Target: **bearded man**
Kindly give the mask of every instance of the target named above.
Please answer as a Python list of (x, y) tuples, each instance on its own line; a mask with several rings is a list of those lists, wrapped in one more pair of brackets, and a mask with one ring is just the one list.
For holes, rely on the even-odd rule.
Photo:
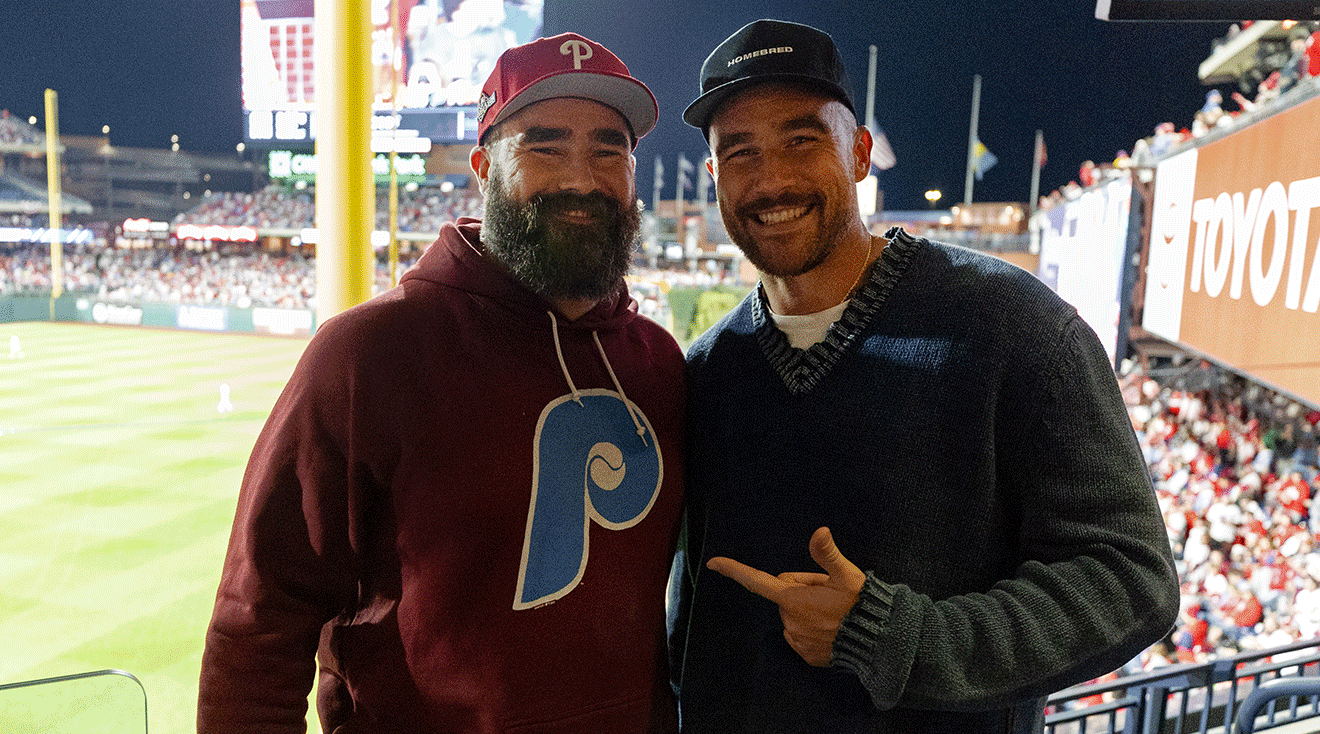
[(452, 222), (395, 289), (329, 320), (319, 328), (259, 438), (247, 471), (204, 654), (198, 732), (302, 732), (308, 695), (319, 662), (318, 710), (325, 732), (676, 732), (676, 707), (666, 668), (664, 595), (682, 503), (683, 356), (670, 334), (638, 313), (624, 281), (638, 232), (633, 149), (655, 123), (658, 108), (649, 90), (606, 47), (572, 33), (506, 50), (483, 88), (471, 165), (486, 199), (486, 218)]

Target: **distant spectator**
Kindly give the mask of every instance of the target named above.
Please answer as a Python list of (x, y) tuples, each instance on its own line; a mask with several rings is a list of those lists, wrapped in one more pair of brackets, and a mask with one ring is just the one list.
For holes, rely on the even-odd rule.
[(38, 145), (44, 143), (45, 138), (43, 132), (34, 128), (33, 126), (13, 115), (7, 110), (0, 110), (0, 144)]
[(1284, 94), (1301, 81), (1312, 76), (1311, 65), (1314, 60), (1309, 52), (1309, 48), (1312, 44), (1312, 36), (1303, 25), (1293, 29), (1289, 37), (1289, 54), (1280, 71), (1280, 91)]

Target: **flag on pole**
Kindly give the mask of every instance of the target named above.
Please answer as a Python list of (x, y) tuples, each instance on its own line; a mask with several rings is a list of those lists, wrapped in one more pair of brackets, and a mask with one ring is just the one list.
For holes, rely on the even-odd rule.
[(690, 175), (694, 170), (693, 164), (686, 158), (684, 154), (680, 153), (678, 159), (678, 173), (681, 190), (689, 190), (693, 187)]
[(896, 165), (896, 156), (883, 130), (876, 123), (872, 122), (867, 125), (872, 134), (873, 140), (870, 156), (871, 164), (881, 170), (886, 170)]
[(896, 164), (896, 157), (882, 128), (877, 124), (874, 113), (875, 103), (875, 91), (878, 48), (872, 44), (869, 48), (870, 53), (868, 69), (868, 87), (865, 111), (865, 123), (872, 135), (873, 141), (870, 156), (871, 164), (882, 171), (892, 167)]
[(976, 180), (980, 181), (985, 173), (997, 163), (997, 157), (992, 153), (988, 149), (978, 138), (975, 142), (974, 147), (974, 151), (973, 166)]
[[(1037, 130), (1035, 134), (1032, 171), (1029, 216), (1034, 218), (1039, 202), (1039, 188), (1040, 172), (1046, 161), (1046, 150), (1042, 130)], [(1034, 238), (1036, 230), (1032, 230)]]

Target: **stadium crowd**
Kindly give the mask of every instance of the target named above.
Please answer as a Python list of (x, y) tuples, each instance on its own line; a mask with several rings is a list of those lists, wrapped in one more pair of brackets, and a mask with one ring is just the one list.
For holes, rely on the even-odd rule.
[[(64, 291), (72, 293), (85, 293), (108, 301), (138, 303), (147, 302), (299, 309), (315, 309), (315, 259), (297, 253), (286, 255), (261, 251), (250, 245), (235, 244), (208, 251), (195, 251), (183, 247), (123, 248), (101, 245), (65, 246), (63, 259)], [(52, 283), (48, 244), (0, 244), (0, 295), (48, 292)], [(388, 265), (382, 254), (377, 257), (373, 295), (391, 287)], [(420, 253), (401, 252), (398, 274), (411, 267)]]
[(315, 216), (314, 194), (310, 191), (295, 191), (277, 184), (270, 184), (255, 192), (211, 192), (204, 195), (201, 201), (196, 207), (176, 215), (172, 223), (176, 227), (181, 224), (239, 226), (246, 226), (260, 229), (295, 230), (311, 227)]
[[(254, 193), (228, 192), (212, 192), (205, 195), (199, 205), (176, 216), (172, 225), (191, 224), (202, 225), (249, 226), (261, 229), (294, 231), (313, 226), (315, 214), (314, 186), (300, 190), (273, 183)], [(397, 219), (399, 232), (436, 234), (443, 223), (464, 216), (480, 216), (481, 197), (473, 191), (456, 188), (447, 190), (439, 186), (400, 187)], [(375, 228), (382, 231), (388, 229), (387, 197), (378, 193)]]
[(5, 214), (0, 214), (0, 226), (30, 229), (38, 228), (47, 226), (48, 221), (48, 217), (44, 215), (38, 216), (21, 213), (7, 213)]
[[(282, 257), (247, 249), (241, 252), (234, 249), (200, 252), (179, 248), (120, 248), (101, 245), (65, 245), (62, 261), (65, 292), (91, 294), (108, 301), (179, 303), (292, 308), (308, 308), (314, 305), (314, 268), (310, 260), (298, 256)], [(48, 292), (52, 283), (48, 244), (22, 244), (0, 244), (0, 294)]]
[(1320, 489), (1320, 468), (1317, 457), (1317, 425), (1320, 414), (1282, 396), (1204, 364), (1193, 369), (1203, 383), (1196, 389), (1180, 388), (1133, 371), (1122, 378), (1125, 399), (1154, 481), (1182, 581), (1184, 603), (1181, 618), (1168, 640), (1147, 650), (1130, 668), (1151, 668), (1175, 662), (1193, 662), (1320, 637), (1320, 506), (1312, 506)]
[[(117, 247), (104, 245), (65, 245), (63, 255), (64, 291), (72, 293), (86, 293), (107, 301), (133, 303), (147, 302), (308, 309), (315, 309), (315, 257), (295, 253), (287, 255), (261, 251), (253, 244), (230, 243), (204, 252), (181, 247)], [(49, 244), (41, 243), (0, 243), (0, 294), (48, 293), (52, 285)], [(665, 325), (671, 325), (666, 295), (670, 286), (696, 285), (710, 286), (722, 279), (709, 273), (641, 268), (628, 281), (642, 313)], [(373, 293), (378, 294), (391, 287), (388, 265), (383, 254), (378, 252)], [(401, 251), (396, 276), (400, 276), (420, 257), (420, 250), (408, 248)]]

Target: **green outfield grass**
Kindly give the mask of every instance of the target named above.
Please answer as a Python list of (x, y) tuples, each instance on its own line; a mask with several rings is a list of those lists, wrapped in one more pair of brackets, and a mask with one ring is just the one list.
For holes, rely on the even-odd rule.
[[(150, 732), (164, 734), (194, 732), (196, 687), (202, 647), (242, 473), (258, 431), (306, 343), (302, 340), (52, 323), (0, 323), (0, 650), (0, 684), (109, 668), (124, 669), (140, 679), (148, 695)], [(97, 732), (142, 730), (142, 693), (130, 679), (115, 677), (0, 692), (0, 732)], [(233, 411), (218, 412), (222, 384), (228, 385)], [(18, 337), (23, 356), (11, 354), (11, 335)]]

